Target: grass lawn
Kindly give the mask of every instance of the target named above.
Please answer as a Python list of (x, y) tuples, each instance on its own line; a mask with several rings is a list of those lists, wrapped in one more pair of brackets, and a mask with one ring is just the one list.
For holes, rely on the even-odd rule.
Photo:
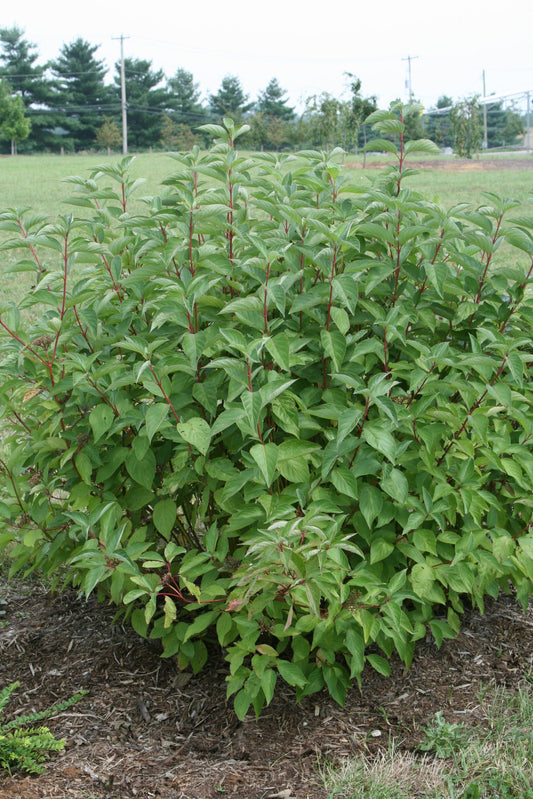
[[(0, 209), (29, 207), (34, 211), (52, 216), (69, 212), (68, 201), (73, 194), (73, 187), (63, 179), (73, 175), (86, 177), (101, 163), (115, 163), (122, 157), (117, 153), (109, 157), (101, 155), (68, 155), (64, 156), (46, 155), (7, 157), (0, 159)], [(426, 194), (428, 198), (449, 207), (459, 202), (482, 203), (482, 193), (487, 191), (518, 199), (522, 203), (526, 203), (528, 198), (533, 196), (533, 170), (506, 169), (505, 158), (501, 158), (501, 169), (484, 170), (480, 168), (484, 161), (471, 161), (472, 169), (453, 169), (457, 162), (453, 158), (444, 156), (437, 160), (447, 168), (434, 169), (425, 167), (406, 184)], [(167, 153), (142, 153), (135, 156), (133, 164), (133, 177), (145, 179), (145, 183), (137, 192), (138, 197), (149, 196), (160, 193), (162, 189), (161, 182), (173, 171), (174, 163)], [(356, 163), (358, 168), (351, 170), (357, 182), (364, 184), (376, 175), (375, 168), (361, 169), (362, 157), (347, 159), (348, 164)], [(384, 160), (369, 156), (367, 162), (368, 166)]]

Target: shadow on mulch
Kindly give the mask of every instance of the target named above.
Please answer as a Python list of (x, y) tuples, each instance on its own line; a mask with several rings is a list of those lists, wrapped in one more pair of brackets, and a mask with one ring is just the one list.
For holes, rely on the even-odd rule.
[(449, 721), (475, 721), (480, 687), (495, 685), (515, 688), (533, 665), (533, 622), (531, 614), (524, 614), (511, 596), (488, 600), (484, 617), (473, 611), (466, 612), (460, 636), (437, 649), (429, 636), (418, 644), (412, 668), (406, 673), (401, 663), (393, 659), (390, 679), (368, 669), (364, 674), (362, 692), (352, 689), (342, 710), (324, 692), (296, 704), (290, 687), (281, 688), (258, 722), (252, 715), (239, 722), (226, 698), (224, 661), (213, 662), (196, 678), (178, 672), (172, 660), (162, 660), (151, 643), (138, 638), (131, 629), (112, 623), (114, 610), (93, 600), (79, 601), (73, 591), (53, 596), (37, 584), (6, 583), (0, 579), (0, 596), (7, 600), (0, 622), (0, 687), (19, 679), (21, 686), (8, 705), (7, 714), (45, 709), (84, 688), (90, 692), (81, 702), (47, 723), (56, 736), (68, 739), (64, 753), (52, 756), (44, 774), (35, 777), (0, 775), (0, 799), (209, 799), (226, 796), (259, 799), (275, 796), (302, 799), (326, 799), (319, 773), (319, 763), (336, 761), (386, 746), (390, 734), (405, 748), (412, 749), (420, 739), (419, 729), (441, 709)]

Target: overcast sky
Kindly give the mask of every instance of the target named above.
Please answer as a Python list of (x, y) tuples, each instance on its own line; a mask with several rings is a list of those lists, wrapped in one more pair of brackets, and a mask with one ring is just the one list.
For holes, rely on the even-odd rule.
[(170, 78), (180, 66), (192, 72), (205, 97), (217, 91), (225, 74), (237, 75), (252, 100), (274, 75), (287, 91), (292, 105), (301, 108), (305, 97), (326, 90), (340, 97), (346, 89), (346, 70), (361, 78), (363, 95), (376, 95), (381, 108), (397, 97), (407, 99), (408, 55), (411, 59), (412, 93), (428, 108), (444, 93), (455, 99), (483, 93), (482, 73), (485, 69), (487, 94), (498, 95), (533, 90), (533, 3), (529, 0), (512, 0), (504, 4), (475, 0), (449, 0), (440, 4), (426, 0), (337, 0), (333, 2), (310, 0), (270, 0), (266, 2), (207, 0), (143, 0), (94, 0), (80, 3), (67, 0), (26, 0), (4, 7), (1, 27), (19, 26), (25, 30), (25, 37), (36, 44), (43, 60), (56, 58), (62, 45), (80, 37), (100, 46), (96, 55), (112, 68), (120, 55), (120, 42), (113, 38), (124, 33), (125, 56), (149, 59)]

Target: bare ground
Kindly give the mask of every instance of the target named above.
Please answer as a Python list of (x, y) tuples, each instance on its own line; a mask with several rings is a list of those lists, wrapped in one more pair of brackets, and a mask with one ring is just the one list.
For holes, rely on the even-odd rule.
[(533, 660), (533, 612), (524, 615), (511, 595), (487, 602), (485, 616), (468, 610), (460, 636), (437, 649), (431, 638), (419, 642), (410, 672), (394, 659), (390, 679), (369, 670), (364, 675), (362, 691), (354, 687), (343, 710), (324, 693), (295, 704), (291, 688), (281, 689), (258, 722), (252, 715), (240, 723), (225, 698), (226, 665), (215, 649), (209, 666), (195, 678), (177, 671), (174, 661), (160, 659), (154, 646), (120, 624), (112, 625), (113, 610), (92, 600), (80, 601), (72, 591), (53, 596), (40, 584), (7, 583), (0, 578), (0, 597), (8, 602), (0, 607), (0, 687), (20, 679), (21, 687), (13, 696), (6, 713), (39, 711), (86, 688), (90, 693), (79, 703), (47, 723), (56, 735), (68, 739), (65, 751), (50, 758), (44, 775), (0, 775), (0, 799), (210, 799), (216, 797), (326, 799), (320, 778), (320, 765), (384, 747), (392, 734), (404, 750), (413, 750), (420, 739), (420, 728), (442, 709), (447, 720), (477, 723), (480, 686), (505, 686), (512, 689), (531, 671)]

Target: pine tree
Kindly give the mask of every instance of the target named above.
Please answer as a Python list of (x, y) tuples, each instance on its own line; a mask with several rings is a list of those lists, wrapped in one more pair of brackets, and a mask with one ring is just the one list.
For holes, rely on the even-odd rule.
[(227, 75), (222, 80), (221, 85), (217, 93), (210, 96), (210, 108), (214, 116), (220, 119), (227, 116), (232, 118), (236, 122), (240, 121), (244, 115), (253, 108), (253, 103), (247, 103), (248, 95), (245, 94), (241, 84), (239, 78), (231, 75)]
[[(99, 61), (95, 57), (98, 46), (79, 38), (69, 44), (64, 45), (57, 60), (53, 61), (51, 65), (52, 72), (57, 78), (55, 93), (55, 103), (61, 113), (60, 124), (67, 132), (66, 142), (75, 150), (88, 149), (95, 143), (97, 129), (101, 124), (102, 115), (114, 109), (108, 88), (103, 84), (107, 69), (103, 61)], [(116, 103), (117, 111), (120, 106)]]
[(268, 118), (286, 121), (291, 121), (295, 115), (294, 107), (287, 106), (288, 98), (283, 99), (286, 92), (280, 85), (276, 78), (272, 78), (264, 91), (259, 94), (257, 105), (257, 109)]
[(173, 77), (168, 80), (167, 86), (170, 97), (169, 102), (170, 108), (172, 109), (171, 116), (176, 123), (186, 125), (193, 128), (201, 124), (206, 121), (206, 110), (202, 105), (200, 101), (201, 94), (199, 88), (199, 84), (194, 81), (193, 74), (182, 68), (179, 68)]

